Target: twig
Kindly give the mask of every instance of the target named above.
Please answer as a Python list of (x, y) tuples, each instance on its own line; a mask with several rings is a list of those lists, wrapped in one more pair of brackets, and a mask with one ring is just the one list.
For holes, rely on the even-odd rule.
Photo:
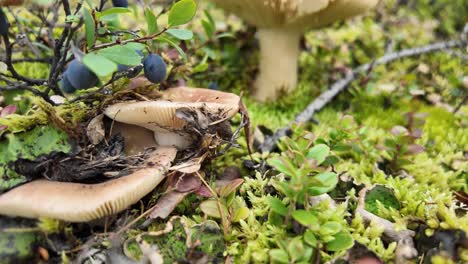
[(384, 228), (383, 232), (386, 238), (392, 241), (397, 242), (396, 257), (396, 263), (406, 263), (406, 260), (413, 258), (419, 254), (414, 246), (413, 237), (415, 236), (415, 232), (411, 230), (403, 230), (397, 231), (393, 223), (376, 215), (371, 213), (365, 209), (365, 197), (368, 190), (367, 188), (363, 188), (359, 193), (359, 198), (358, 205), (356, 209), (355, 213), (361, 215), (365, 222), (373, 222)]
[(274, 149), (278, 140), (282, 137), (286, 136), (290, 131), (293, 124), (295, 124), (307, 122), (313, 118), (314, 114), (324, 108), (336, 96), (347, 88), (351, 82), (355, 80), (359, 73), (366, 72), (373, 66), (386, 64), (402, 58), (411, 57), (438, 51), (456, 48), (463, 48), (467, 46), (467, 41), (461, 40), (454, 40), (450, 41), (440, 42), (419, 47), (403, 50), (384, 55), (371, 63), (362, 65), (352, 70), (347, 71), (344, 77), (330, 86), (328, 90), (324, 92), (307, 106), (305, 110), (296, 116), (295, 119), (286, 126), (278, 130), (271, 136), (265, 139), (264, 143), (259, 148), (259, 152), (269, 152)]

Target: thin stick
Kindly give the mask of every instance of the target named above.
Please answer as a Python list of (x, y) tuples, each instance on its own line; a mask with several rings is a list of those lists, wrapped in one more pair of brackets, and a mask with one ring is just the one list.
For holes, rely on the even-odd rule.
[(387, 54), (370, 63), (362, 65), (352, 70), (347, 71), (344, 77), (331, 85), (328, 90), (324, 92), (307, 106), (305, 110), (296, 116), (295, 119), (286, 126), (278, 130), (271, 136), (267, 138), (259, 148), (259, 152), (269, 152), (274, 149), (278, 140), (282, 137), (286, 136), (290, 131), (293, 124), (305, 123), (309, 121), (313, 118), (314, 114), (322, 109), (335, 98), (338, 94), (346, 89), (351, 82), (355, 80), (359, 73), (365, 72), (374, 66), (386, 64), (402, 58), (411, 57), (438, 51), (456, 48), (466, 48), (468, 42), (465, 40), (453, 40), (451, 41), (440, 42), (419, 47), (399, 51)]

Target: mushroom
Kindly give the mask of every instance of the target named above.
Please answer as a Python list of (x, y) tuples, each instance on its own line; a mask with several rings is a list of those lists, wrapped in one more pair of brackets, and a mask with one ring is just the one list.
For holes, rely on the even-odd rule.
[(118, 122), (135, 125), (154, 131), (154, 137), (159, 146), (174, 146), (180, 149), (184, 149), (192, 145), (196, 136), (190, 131), (186, 129), (187, 125), (187, 121), (178, 116), (178, 112), (184, 109), (203, 112), (207, 116), (216, 116), (223, 120), (227, 120), (231, 118), (238, 112), (239, 108), (240, 97), (234, 94), (200, 88), (178, 87), (163, 91), (160, 99), (152, 101), (123, 102), (112, 105), (105, 109), (104, 114)]
[(258, 28), (258, 35), (260, 43), (260, 72), (255, 84), (256, 91), (255, 96), (257, 100), (264, 101), (277, 98), (280, 89), (293, 90), (297, 83), (297, 62), (299, 51), (299, 40), (305, 29), (319, 28), (338, 20), (354, 16), (364, 12), (377, 4), (378, 0), (213, 0), (214, 3), (228, 11), (237, 15)]
[(43, 180), (36, 180), (18, 187), (0, 195), (0, 214), (5, 215), (32, 218), (47, 217), (72, 222), (85, 222), (120, 212), (135, 203), (155, 188), (164, 178), (166, 172), (175, 158), (177, 151), (172, 147), (160, 147), (145, 161), (146, 167), (136, 171), (127, 176), (97, 184), (84, 184), (64, 182), (58, 182)]

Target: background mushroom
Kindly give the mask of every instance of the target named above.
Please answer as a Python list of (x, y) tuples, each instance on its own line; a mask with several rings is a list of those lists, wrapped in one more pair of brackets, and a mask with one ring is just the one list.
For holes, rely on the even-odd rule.
[(378, 0), (213, 0), (218, 6), (241, 17), (249, 23), (258, 27), (258, 35), (260, 43), (260, 72), (255, 84), (255, 96), (257, 100), (262, 101), (276, 98), (281, 89), (288, 91), (294, 89), (297, 83), (297, 61), (299, 53), (299, 41), (304, 30), (322, 27), (335, 21), (360, 14), (373, 7), (377, 4)]
[(98, 184), (84, 184), (43, 180), (37, 180), (18, 187), (0, 196), (0, 214), (5, 215), (32, 218), (47, 217), (72, 222), (84, 222), (120, 212), (135, 203), (154, 189), (164, 178), (166, 172), (175, 158), (177, 152), (175, 148), (169, 147), (159, 147), (145, 162), (146, 167), (123, 177)]
[(115, 104), (108, 107), (104, 112), (107, 116), (116, 121), (128, 124), (137, 125), (148, 129), (154, 132), (155, 139), (158, 144), (162, 146), (175, 146), (179, 149), (189, 148), (196, 136), (186, 128), (187, 122), (177, 116), (177, 111), (184, 109), (198, 111), (207, 116), (215, 116), (222, 120), (228, 120), (238, 112), (239, 108), (240, 97), (234, 94), (199, 88), (178, 87), (176, 88), (171, 88), (162, 92), (162, 97), (158, 100), (153, 101), (125, 102)]

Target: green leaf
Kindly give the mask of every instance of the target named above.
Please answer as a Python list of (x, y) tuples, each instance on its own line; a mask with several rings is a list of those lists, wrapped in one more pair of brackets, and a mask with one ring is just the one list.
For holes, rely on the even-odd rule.
[(309, 211), (301, 210), (297, 210), (292, 213), (292, 216), (296, 221), (305, 226), (313, 227), (317, 227), (319, 223), (317, 217), (310, 212)]
[(202, 20), (201, 23), (208, 38), (212, 37), (215, 31), (214, 25), (210, 23), (210, 22), (206, 20)]
[(92, 71), (97, 75), (101, 77), (105, 77), (110, 75), (117, 70), (117, 64), (103, 56), (92, 53), (88, 53), (90, 54), (86, 54), (83, 58), (83, 63)]
[(197, 66), (193, 68), (193, 73), (197, 73), (204, 72), (208, 69), (209, 66), (208, 63), (201, 63), (197, 65)]
[(305, 231), (303, 237), (305, 242), (309, 245), (313, 247), (316, 247), (317, 245), (317, 240), (315, 236), (313, 231), (309, 229)]
[(328, 192), (334, 189), (336, 186), (338, 182), (338, 177), (336, 173), (330, 172), (324, 172), (314, 176), (314, 180), (316, 180), (322, 185), (318, 186), (315, 186), (309, 187), (308, 191), (310, 195), (315, 196), (323, 194)]
[(285, 157), (279, 157), (277, 158), (272, 158), (268, 160), (268, 164), (275, 168), (278, 171), (285, 174), (286, 175), (292, 177), (296, 176), (296, 171), (294, 165)]
[(177, 26), (180, 25), (188, 23), (195, 15), (196, 14), (197, 6), (194, 0), (181, 0), (174, 4), (171, 8), (169, 12), (168, 23), (169, 27)]
[(294, 238), (290, 240), (287, 246), (288, 256), (289, 254), (292, 263), (295, 263), (295, 261), (300, 259), (303, 255), (304, 256), (305, 251), (304, 244), (301, 238), (302, 237), (297, 236), (299, 237), (294, 237)]
[(113, 7), (108, 9), (107, 9), (102, 12), (100, 16), (101, 18), (106, 16), (118, 14), (131, 13), (131, 10), (127, 8), (121, 7)]
[(189, 30), (183, 29), (168, 29), (166, 32), (171, 35), (181, 40), (189, 40), (193, 38), (193, 32)]
[(320, 226), (320, 234), (324, 236), (327, 235), (332, 235), (338, 233), (340, 230), (341, 232), (342, 227), (340, 223), (334, 221), (330, 221)]
[(124, 46), (129, 48), (133, 50), (142, 50), (146, 47), (145, 44), (133, 42), (131, 42), (124, 45)]
[(148, 35), (152, 35), (156, 33), (158, 30), (157, 19), (156, 17), (150, 8), (146, 7), (145, 10), (145, 17), (147, 25)]
[(176, 43), (171, 40), (167, 38), (161, 37), (159, 37), (160, 40), (169, 44), (176, 49), (183, 59), (185, 61), (187, 61), (187, 57), (185, 53)]
[(118, 46), (113, 46), (99, 50), (97, 53), (98, 55), (103, 56), (108, 59), (114, 62), (119, 64), (131, 66), (135, 66), (141, 64), (141, 56), (133, 49), (129, 46), (125, 45), (125, 46), (116, 45)]
[(240, 179), (235, 179), (229, 182), (220, 188), (218, 192), (221, 198), (222, 197), (226, 197), (235, 192), (238, 187), (244, 182), (244, 180), (239, 178)]
[(246, 207), (242, 207), (237, 209), (233, 211), (232, 221), (234, 222), (238, 222), (245, 219), (249, 216), (250, 212), (250, 210)]
[(85, 28), (87, 44), (88, 48), (90, 48), (94, 45), (95, 37), (95, 25), (94, 20), (91, 14), (88, 9), (84, 8), (83, 9), (83, 13)]
[(285, 216), (288, 214), (288, 208), (284, 205), (282, 201), (276, 197), (270, 196), (267, 199), (271, 210), (280, 215)]
[(354, 245), (354, 241), (352, 237), (349, 233), (343, 231), (333, 236), (336, 238), (326, 244), (326, 249), (333, 252), (346, 250), (350, 248)]
[(320, 144), (316, 145), (310, 149), (307, 155), (307, 158), (317, 160), (317, 164), (319, 165), (324, 162), (327, 156), (329, 155), (330, 149), (327, 145), (323, 144)]
[[(221, 218), (221, 214), (218, 206), (218, 202), (215, 200), (206, 200), (201, 203), (199, 207), (203, 213), (209, 216), (217, 218)], [(228, 216), (228, 211), (226, 207), (224, 205), (220, 204), (224, 214), (224, 216)]]
[(271, 263), (278, 263), (285, 264), (289, 263), (289, 257), (286, 251), (285, 251), (281, 249), (273, 249), (269, 251), (269, 252)]

